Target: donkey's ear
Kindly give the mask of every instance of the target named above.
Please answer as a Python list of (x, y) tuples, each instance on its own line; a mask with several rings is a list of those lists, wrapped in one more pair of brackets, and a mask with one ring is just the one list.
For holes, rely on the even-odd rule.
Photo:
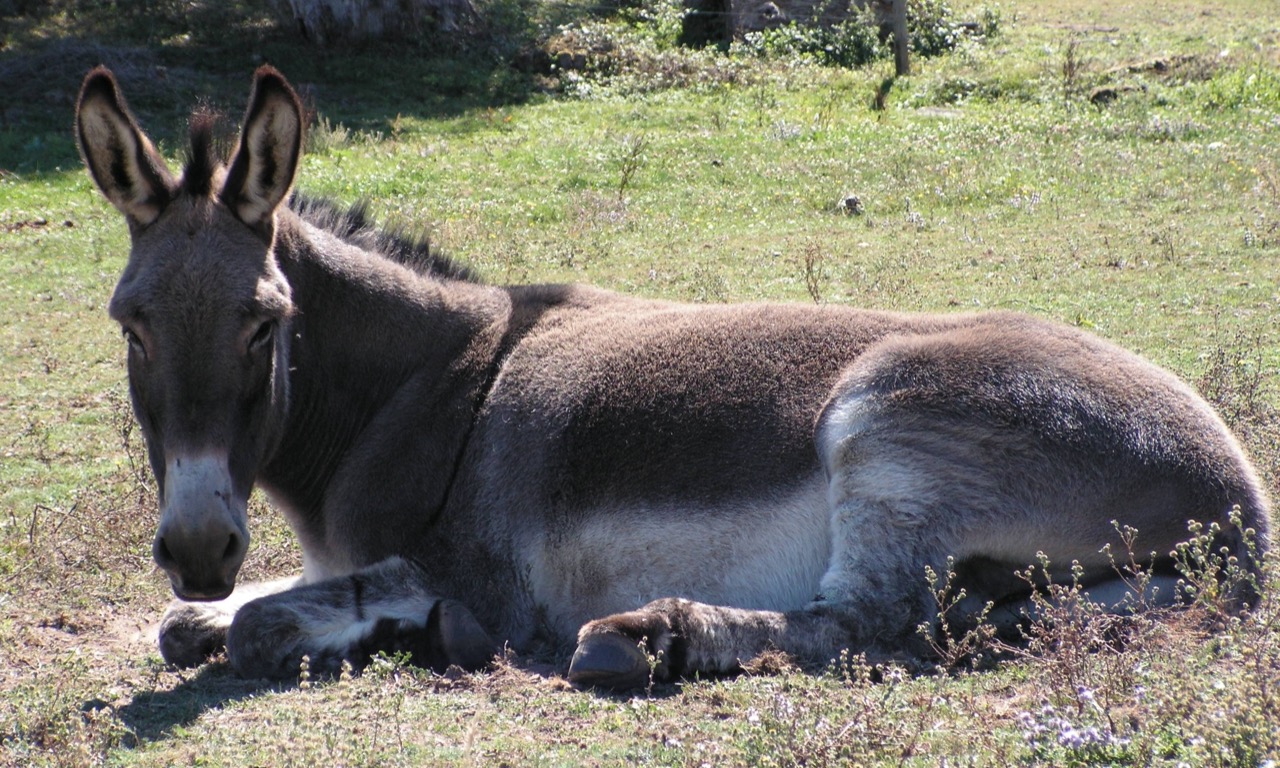
[(272, 228), (274, 211), (286, 198), (292, 186), (302, 146), (303, 114), (299, 99), (282, 75), (272, 67), (264, 66), (257, 70), (253, 88), (239, 143), (232, 161), (220, 196), (242, 222), (267, 232)]
[(77, 139), (84, 162), (95, 182), (110, 202), (130, 220), (131, 225), (146, 226), (155, 220), (174, 195), (175, 182), (161, 157), (148, 138), (143, 134), (129, 110), (110, 71), (98, 66), (87, 75), (82, 85), (77, 105), (76, 120)]

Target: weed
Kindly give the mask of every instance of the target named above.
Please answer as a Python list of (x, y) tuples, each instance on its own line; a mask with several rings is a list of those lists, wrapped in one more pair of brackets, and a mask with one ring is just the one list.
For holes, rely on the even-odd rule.
[(1061, 75), (1062, 103), (1064, 107), (1070, 107), (1080, 88), (1079, 81), (1083, 63), (1080, 54), (1080, 42), (1079, 38), (1071, 37), (1063, 47), (1062, 62), (1060, 67)]
[[(1246, 336), (1243, 332), (1237, 331), (1225, 341), (1215, 345), (1208, 351), (1204, 369), (1195, 384), (1198, 391), (1215, 409), (1233, 431), (1246, 437), (1280, 419), (1273, 406), (1274, 393), (1271, 389), (1264, 352), (1268, 346), (1260, 335)], [(1222, 323), (1221, 316), (1215, 316), (1214, 325)]]
[(1179, 258), (1178, 243), (1178, 229), (1172, 225), (1168, 225), (1153, 234), (1150, 240), (1151, 244), (1157, 246), (1159, 257), (1168, 264), (1176, 264)]
[[(957, 589), (955, 583), (954, 558), (948, 556), (944, 573), (940, 575), (927, 565), (925, 576), (934, 604), (934, 622), (921, 623), (916, 629), (928, 645), (942, 670), (955, 670), (968, 663), (980, 664), (983, 653), (991, 649), (997, 628), (987, 621), (995, 605), (988, 600), (975, 614), (966, 604), (968, 594), (963, 588)], [(955, 620), (962, 622), (958, 627)]]
[(312, 675), (310, 669), (310, 659), (309, 655), (303, 655), (299, 663), (299, 667), (298, 684), (299, 688), (305, 690), (311, 688), (313, 684), (312, 679)]
[(725, 302), (729, 294), (729, 284), (725, 277), (718, 271), (708, 266), (699, 264), (694, 266), (690, 272), (690, 282), (692, 286), (692, 299), (697, 302)]
[(562, 27), (541, 46), (557, 63), (554, 70), (560, 90), (566, 95), (583, 99), (654, 92), (683, 87), (705, 88), (736, 83), (743, 79), (745, 67), (741, 61), (716, 55), (713, 51), (699, 51), (666, 45), (639, 26), (590, 18)]
[(979, 10), (979, 33), (983, 38), (988, 39), (997, 37), (1002, 32), (1003, 18), (1003, 14), (1000, 8), (996, 6), (982, 6)]
[(779, 105), (779, 100), (774, 89), (768, 81), (762, 78), (755, 81), (752, 85), (750, 91), (753, 110), (757, 127), (763, 127), (772, 120), (772, 115)]
[(110, 704), (94, 698), (82, 686), (92, 677), (88, 658), (75, 652), (58, 658), (48, 664), (32, 668), (0, 698), (0, 763), (15, 765), (95, 766), (105, 763), (105, 756), (113, 749), (134, 744), (135, 737), (119, 718)]
[(337, 150), (350, 146), (351, 134), (344, 125), (331, 123), (328, 117), (322, 116), (310, 127), (306, 135), (308, 153), (323, 155), (328, 155)]
[(643, 134), (629, 134), (622, 139), (617, 158), (618, 173), (617, 198), (620, 205), (625, 198), (625, 193), (632, 183), (637, 173), (645, 164), (650, 144), (648, 138)]
[(793, 23), (745, 34), (742, 47), (758, 56), (783, 59), (806, 58), (826, 66), (853, 68), (859, 67), (884, 56), (887, 48), (881, 44), (878, 32), (869, 15), (865, 11), (835, 25), (806, 24)]
[(814, 114), (812, 122), (813, 131), (825, 130), (831, 127), (841, 104), (846, 98), (845, 94), (836, 89), (830, 89), (822, 94)]
[(797, 125), (791, 123), (785, 120), (776, 120), (769, 128), (768, 135), (771, 139), (781, 142), (797, 138), (802, 135), (802, 129)]
[[(406, 693), (402, 678), (407, 675), (411, 677), (414, 673), (409, 670), (410, 659), (407, 654), (389, 655), (385, 653), (379, 653), (370, 660), (370, 664), (363, 670), (363, 674), (375, 688), (378, 702), (377, 711), (382, 715), (376, 722), (376, 726), (370, 736), (371, 745), (376, 745), (380, 736), (380, 726), (385, 723), (393, 730), (396, 750), (402, 754), (405, 748), (404, 733), (404, 712)], [(343, 669), (350, 679), (349, 666)]]
[[(1228, 333), (1225, 339), (1211, 346), (1206, 354), (1203, 371), (1195, 381), (1196, 388), (1205, 399), (1212, 404), (1227, 425), (1248, 447), (1268, 485), (1274, 488), (1280, 479), (1280, 412), (1276, 407), (1277, 397), (1275, 378), (1269, 375), (1268, 351), (1271, 347), (1267, 339), (1260, 331), (1251, 333), (1238, 330)], [(1225, 321), (1220, 315), (1214, 318), (1214, 328), (1220, 328)], [(1215, 330), (1215, 337), (1224, 332)]]
[[(1131, 740), (1118, 735), (1110, 726), (1092, 724), (1093, 717), (1081, 718), (1078, 713), (1060, 711), (1051, 704), (1046, 703), (1034, 712), (1024, 711), (1018, 714), (1017, 721), (1033, 759), (1043, 764), (1056, 765), (1105, 764), (1117, 761), (1128, 761)], [(1092, 691), (1082, 688), (1077, 691), (1077, 699), (1088, 702), (1091, 708), (1105, 715), (1097, 704)]]
[(1175, 567), (1182, 578), (1178, 586), (1179, 596), (1197, 607), (1215, 624), (1222, 625), (1240, 612), (1242, 605), (1255, 605), (1262, 588), (1259, 572), (1255, 570), (1259, 557), (1255, 531), (1251, 528), (1241, 528), (1241, 513), (1238, 505), (1230, 513), (1230, 523), (1239, 533), (1241, 544), (1235, 548), (1228, 546), (1221, 525), (1215, 521), (1206, 526), (1198, 521), (1188, 522), (1190, 538), (1178, 544), (1173, 553)]
[(1245, 108), (1258, 109), (1274, 113), (1280, 110), (1280, 74), (1270, 67), (1253, 66), (1228, 69), (1214, 76), (1206, 85), (1203, 95), (1205, 110), (1236, 110)]
[(55, 457), (55, 451), (53, 445), (53, 440), (50, 429), (36, 416), (28, 415), (26, 426), (19, 435), (19, 439), (29, 445), (36, 460), (45, 465), (51, 464)]
[[(955, 14), (947, 0), (908, 0), (908, 32), (913, 54), (922, 57), (936, 57), (956, 49), (964, 35), (964, 29), (955, 19)], [(990, 21), (998, 24), (998, 19), (991, 17)]]
[[(803, 21), (746, 33), (738, 48), (760, 57), (776, 59), (807, 59), (823, 66), (855, 68), (892, 56), (892, 45), (884, 42), (875, 16), (869, 5), (834, 24), (827, 24)], [(947, 0), (910, 0), (908, 7), (908, 31), (912, 52), (921, 57), (935, 57), (957, 49), (964, 36), (964, 27), (955, 20), (955, 15)], [(997, 13), (986, 15), (987, 27), (981, 27), (993, 35), (1000, 25)]]
[(815, 242), (805, 244), (801, 258), (801, 263), (805, 287), (810, 297), (815, 304), (823, 304), (822, 285), (826, 277), (823, 267), (825, 259), (825, 255), (820, 245)]

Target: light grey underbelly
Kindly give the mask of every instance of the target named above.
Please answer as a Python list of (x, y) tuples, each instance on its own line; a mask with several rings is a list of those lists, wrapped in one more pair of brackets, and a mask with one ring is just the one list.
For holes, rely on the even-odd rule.
[(525, 540), (527, 586), (550, 628), (563, 639), (570, 639), (585, 621), (636, 608), (658, 598), (681, 597), (717, 605), (780, 611), (802, 608), (814, 598), (830, 557), (831, 541), (825, 482), (817, 477), (801, 488), (711, 509), (670, 506), (600, 508), (584, 515), (569, 531), (532, 533)]

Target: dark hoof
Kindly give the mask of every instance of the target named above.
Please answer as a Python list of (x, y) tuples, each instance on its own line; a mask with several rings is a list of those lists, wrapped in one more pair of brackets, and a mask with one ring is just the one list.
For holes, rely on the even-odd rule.
[(621, 690), (643, 687), (651, 680), (651, 669), (648, 658), (636, 642), (622, 635), (613, 633), (590, 634), (580, 642), (571, 660), (568, 676), (569, 682), (584, 687), (602, 687)]
[(441, 600), (434, 608), (428, 622), (428, 631), (432, 636), (430, 642), (433, 653), (428, 665), (442, 672), (449, 666), (455, 665), (469, 671), (479, 669), (489, 664), (500, 648), (491, 638), (467, 608), (461, 603), (450, 600)]

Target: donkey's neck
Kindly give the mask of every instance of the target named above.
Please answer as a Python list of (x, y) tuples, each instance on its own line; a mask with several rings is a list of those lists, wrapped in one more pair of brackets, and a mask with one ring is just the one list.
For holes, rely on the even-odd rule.
[[(493, 371), (510, 310), (510, 297), (501, 289), (425, 276), (375, 254), (367, 253), (294, 218), (284, 221), (277, 243), (278, 259), (292, 290), (297, 313), (292, 322), (290, 345), (290, 406), (278, 447), (258, 479), (290, 517), (306, 551), (322, 555), (332, 537), (345, 537), (342, 505), (358, 505), (369, 500), (341, 498), (345, 477), (384, 470), (386, 462), (413, 461), (418, 470), (414, 487), (387, 487), (386, 496), (405, 496), (405, 504), (428, 511), (419, 522), (423, 525), (444, 507), (457, 464)], [(354, 558), (376, 558), (384, 545), (374, 537), (357, 545)], [(401, 541), (413, 531), (400, 530), (383, 533)], [(395, 507), (395, 499), (383, 498), (380, 505)]]

